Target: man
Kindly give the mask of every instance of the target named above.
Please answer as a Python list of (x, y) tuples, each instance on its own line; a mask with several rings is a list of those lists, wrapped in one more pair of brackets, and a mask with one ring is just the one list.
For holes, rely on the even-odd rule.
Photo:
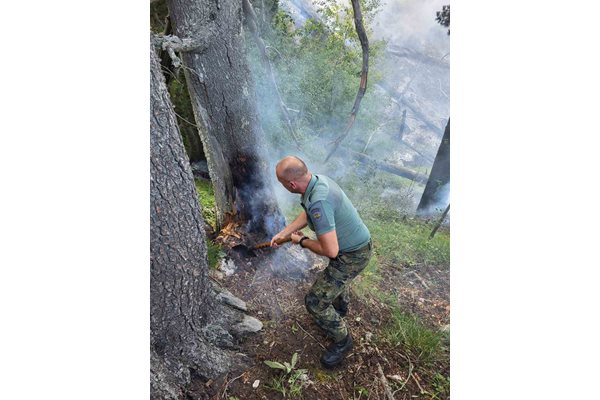
[[(301, 194), (301, 204), (304, 210), (295, 220), (272, 238), (270, 246), (277, 247), (277, 240), (291, 238), (292, 242), (317, 254), (331, 258), (328, 266), (319, 275), (305, 298), (305, 306), (317, 323), (333, 340), (332, 344), (320, 359), (325, 368), (332, 368), (340, 363), (352, 348), (352, 338), (342, 317), (346, 315), (348, 308), (350, 282), (366, 267), (371, 256), (371, 240), (370, 233), (347, 196), (333, 180), (323, 175), (312, 174), (301, 159), (294, 157), (285, 157), (276, 165), (276, 174), (279, 181), (289, 192)], [(308, 239), (300, 230), (308, 225), (316, 234), (317, 240)]]

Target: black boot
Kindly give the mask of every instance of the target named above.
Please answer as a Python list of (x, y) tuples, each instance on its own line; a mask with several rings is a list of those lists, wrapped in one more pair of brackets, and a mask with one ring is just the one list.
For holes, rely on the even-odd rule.
[(353, 347), (353, 340), (349, 332), (345, 339), (339, 342), (332, 344), (324, 354), (321, 358), (322, 365), (326, 368), (332, 368), (340, 364), (343, 359), (346, 355)]
[(348, 303), (345, 302), (340, 300), (333, 303), (333, 306), (336, 311), (341, 317), (345, 317), (347, 315), (348, 311)]

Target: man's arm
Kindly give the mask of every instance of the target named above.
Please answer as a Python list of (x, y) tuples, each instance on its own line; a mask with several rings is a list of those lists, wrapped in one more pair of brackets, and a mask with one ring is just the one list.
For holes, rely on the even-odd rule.
[(271, 241), (271, 246), (276, 247), (279, 245), (276, 242), (276, 241), (289, 238), (291, 234), (302, 229), (307, 226), (307, 216), (304, 210), (296, 219), (273, 237)]
[[(318, 235), (318, 240), (306, 239), (302, 242), (302, 246), (312, 251), (317, 254), (331, 258), (337, 257), (339, 250), (339, 245), (338, 243), (335, 229), (319, 236)], [(293, 242), (298, 245), (303, 236), (302, 232), (294, 232), (291, 236)]]

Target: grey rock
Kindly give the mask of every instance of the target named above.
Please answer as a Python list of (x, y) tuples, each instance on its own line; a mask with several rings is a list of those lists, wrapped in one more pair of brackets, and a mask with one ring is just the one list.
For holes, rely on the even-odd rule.
[(232, 326), (232, 333), (239, 337), (244, 337), (261, 330), (263, 326), (262, 322), (255, 318), (244, 314), (244, 317), (242, 321)]
[(247, 311), (247, 306), (245, 302), (232, 294), (232, 293), (226, 290), (224, 290), (217, 295), (217, 299), (225, 304), (229, 305), (242, 311)]

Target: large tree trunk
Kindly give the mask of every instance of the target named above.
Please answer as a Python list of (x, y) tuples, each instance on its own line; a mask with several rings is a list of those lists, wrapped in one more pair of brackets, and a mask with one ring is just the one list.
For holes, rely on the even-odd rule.
[(202, 48), (182, 53), (182, 59), (197, 125), (202, 128), (200, 132), (215, 192), (218, 224), (221, 228), (231, 221), (249, 222), (248, 230), (273, 234), (283, 226), (284, 220), (275, 200), (270, 178), (263, 135), (257, 120), (254, 91), (250, 84), (242, 31), (242, 2), (238, 0), (167, 0), (175, 33), (178, 37), (196, 39), (205, 38), (206, 45)]
[(449, 203), (449, 199), (444, 198), (445, 186), (449, 184), (450, 180), (450, 120), (449, 118), (446, 127), (427, 183), (417, 209), (417, 214), (422, 215), (427, 215), (434, 211), (436, 207), (443, 210)]
[(152, 399), (183, 398), (190, 382), (196, 378), (202, 381), (219, 376), (230, 368), (236, 357), (221, 348), (233, 347), (233, 336), (228, 332), (233, 324), (245, 317), (219, 303), (207, 277), (207, 265), (206, 242), (200, 207), (196, 198), (196, 193), (189, 161), (185, 152), (157, 56), (151, 47), (151, 109), (150, 120), (151, 132), (150, 153), (151, 173), (150, 189), (151, 199), (150, 211), (151, 223), (151, 277), (150, 281), (151, 309), (151, 389)]

